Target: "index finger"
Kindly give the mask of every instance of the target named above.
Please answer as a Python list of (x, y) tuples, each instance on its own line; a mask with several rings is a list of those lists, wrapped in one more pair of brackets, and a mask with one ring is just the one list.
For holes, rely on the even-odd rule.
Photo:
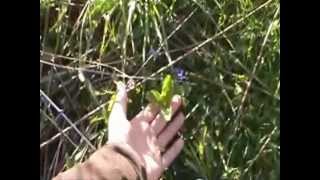
[(155, 120), (156, 115), (159, 113), (160, 109), (158, 105), (151, 103), (149, 104), (148, 104), (146, 108), (145, 108), (136, 115), (132, 120), (133, 121), (144, 121), (150, 123), (154, 118)]

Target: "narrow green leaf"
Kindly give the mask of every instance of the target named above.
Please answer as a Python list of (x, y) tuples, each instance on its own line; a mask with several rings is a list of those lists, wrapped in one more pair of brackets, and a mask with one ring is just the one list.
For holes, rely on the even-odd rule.
[(156, 90), (152, 90), (147, 93), (147, 98), (150, 102), (158, 104), (158, 105), (162, 105), (161, 102), (161, 94)]
[(167, 75), (164, 79), (162, 83), (162, 90), (160, 94), (157, 90), (152, 90), (147, 93), (147, 99), (152, 103), (154, 103), (160, 106), (161, 110), (161, 114), (166, 121), (170, 121), (171, 120), (172, 112), (172, 108), (170, 107), (170, 103), (173, 95), (174, 89), (174, 83), (173, 79), (171, 75)]
[(171, 106), (170, 106), (166, 108), (162, 108), (161, 112), (163, 117), (165, 121), (170, 121), (171, 119), (172, 114), (172, 110)]
[(162, 104), (166, 105), (164, 106), (167, 107), (171, 104), (170, 103), (171, 99), (173, 95), (173, 89), (174, 83), (171, 75), (167, 75), (163, 81), (162, 83), (161, 100)]
[(90, 121), (90, 124), (92, 124), (100, 122), (104, 120), (105, 119), (101, 116), (97, 116), (93, 117)]
[(108, 123), (108, 121), (111, 111), (116, 100), (116, 94), (114, 93), (111, 97), (108, 103), (106, 108), (104, 109), (103, 114), (105, 122), (105, 125), (109, 124)]

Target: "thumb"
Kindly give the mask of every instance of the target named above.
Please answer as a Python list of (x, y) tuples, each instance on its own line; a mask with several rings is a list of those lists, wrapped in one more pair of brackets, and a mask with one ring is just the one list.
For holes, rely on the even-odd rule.
[(127, 103), (128, 101), (126, 89), (124, 83), (120, 82), (116, 82), (117, 88), (117, 93), (116, 98), (111, 111), (108, 122), (108, 125), (109, 139), (113, 139), (112, 137), (116, 134), (119, 129), (124, 129), (122, 130), (129, 128), (129, 121), (128, 121), (126, 116), (127, 110)]
[(125, 115), (127, 112), (127, 104), (128, 100), (127, 96), (126, 87), (124, 83), (120, 81), (119, 82), (115, 82), (117, 87), (117, 94), (116, 99), (114, 104), (114, 108), (115, 106), (119, 106), (119, 110), (120, 108), (124, 113)]

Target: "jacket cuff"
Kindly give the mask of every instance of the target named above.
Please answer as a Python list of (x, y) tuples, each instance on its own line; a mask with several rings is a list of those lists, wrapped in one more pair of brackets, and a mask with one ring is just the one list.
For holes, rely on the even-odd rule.
[(143, 161), (134, 149), (132, 149), (132, 147), (125, 143), (120, 143), (110, 142), (103, 148), (110, 148), (116, 152), (117, 152), (127, 158), (132, 165), (135, 170), (135, 171), (139, 177), (139, 180), (147, 180), (146, 170), (145, 169)]

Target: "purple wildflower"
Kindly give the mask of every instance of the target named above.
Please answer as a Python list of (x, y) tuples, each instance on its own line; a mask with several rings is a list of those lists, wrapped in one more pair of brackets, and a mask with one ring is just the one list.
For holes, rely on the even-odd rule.
[(186, 73), (184, 69), (179, 67), (175, 67), (174, 69), (176, 77), (177, 77), (178, 81), (182, 81), (186, 80)]
[(150, 57), (151, 56), (154, 57), (154, 61), (158, 61), (157, 60), (159, 53), (155, 50), (152, 48), (151, 47), (148, 53)]

